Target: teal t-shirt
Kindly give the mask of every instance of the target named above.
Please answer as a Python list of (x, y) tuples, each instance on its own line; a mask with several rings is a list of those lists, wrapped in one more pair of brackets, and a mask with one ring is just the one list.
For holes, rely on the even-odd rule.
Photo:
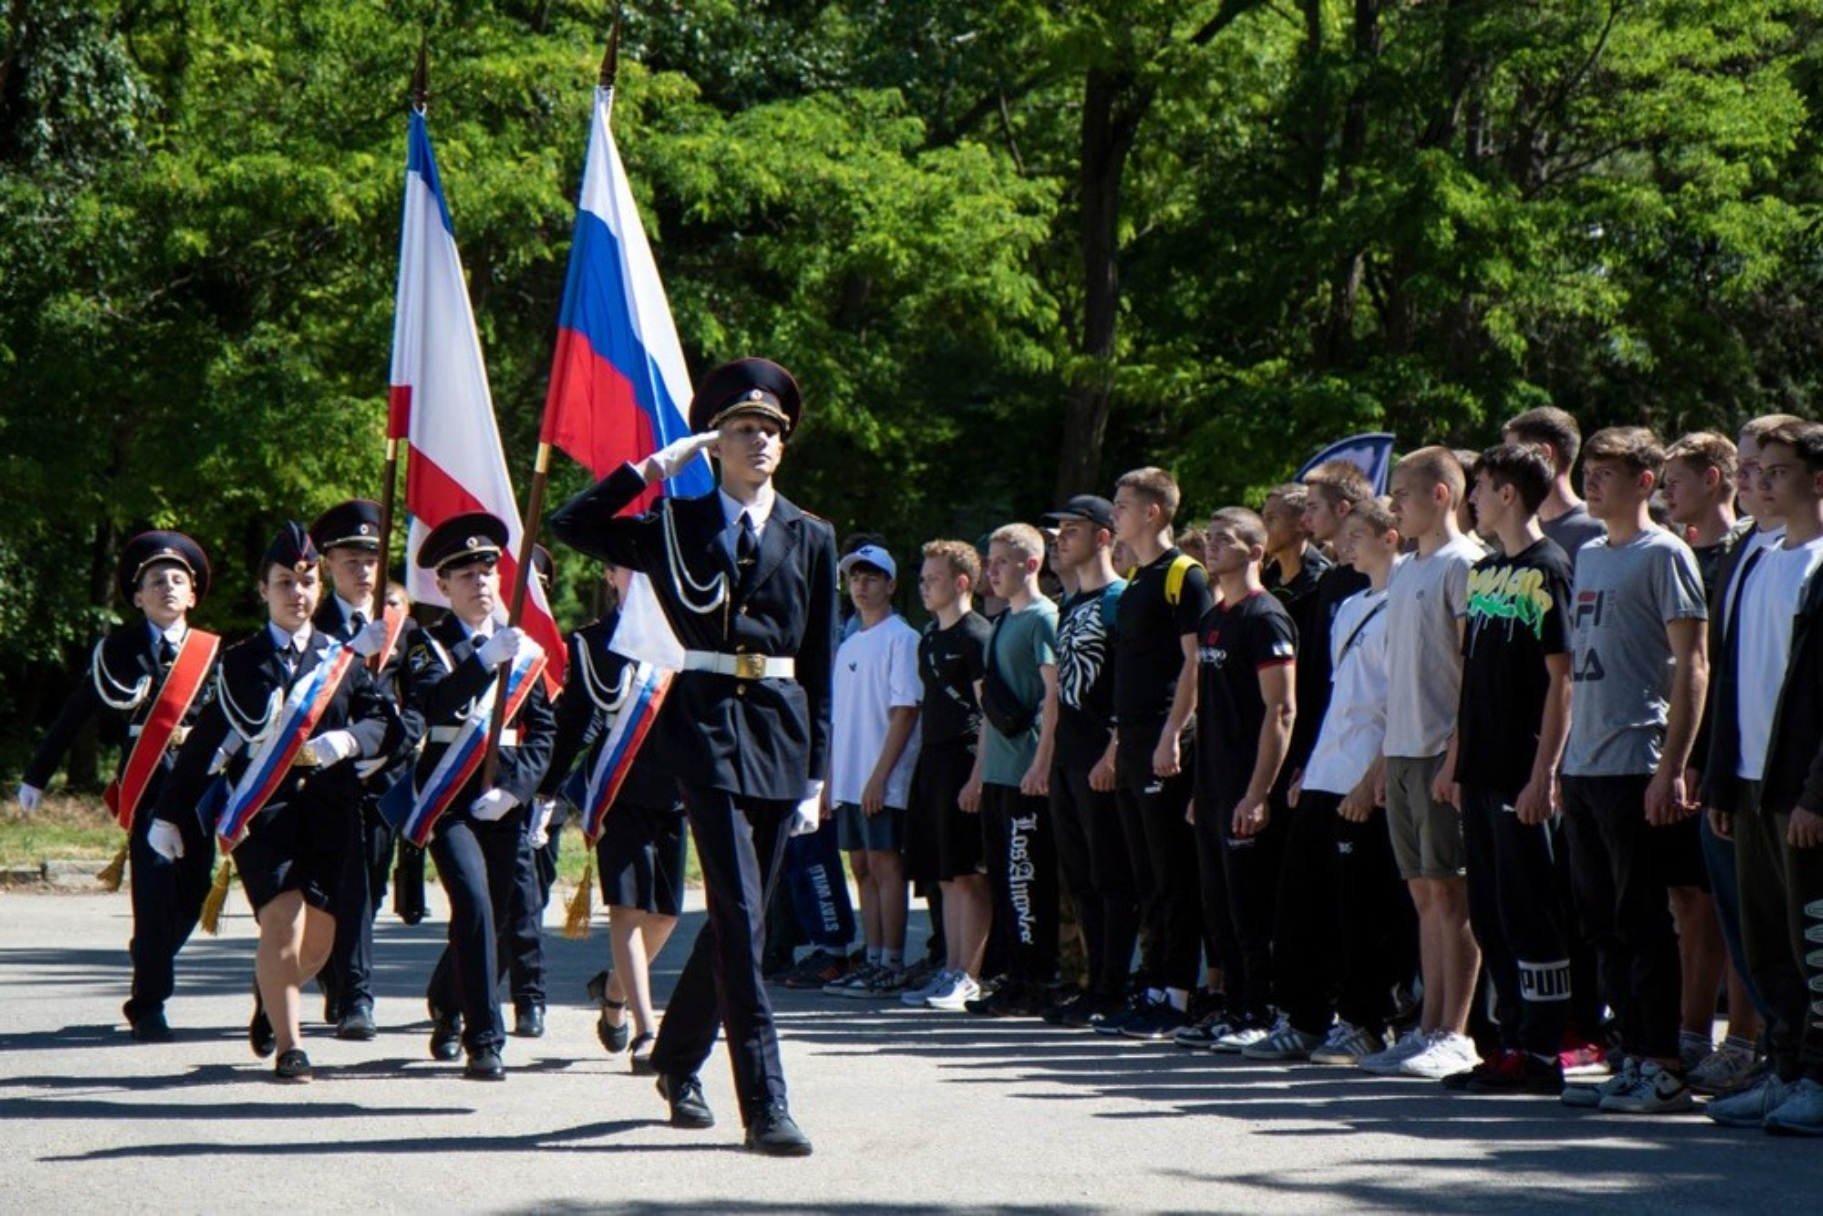
[[(1041, 597), (1017, 612), (1009, 610), (996, 619), (988, 653), (998, 673), (1024, 705), (1041, 706), (1045, 688), (1040, 668), (1057, 664), (1057, 609), (1051, 601)], [(1036, 716), (1032, 726), (1019, 736), (1008, 738), (984, 720), (983, 783), (1017, 787), (1036, 755), (1041, 726)]]

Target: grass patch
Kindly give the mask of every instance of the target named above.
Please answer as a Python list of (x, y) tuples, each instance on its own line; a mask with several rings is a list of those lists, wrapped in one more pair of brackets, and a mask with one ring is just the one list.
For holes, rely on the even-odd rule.
[(48, 795), (38, 811), (28, 816), (9, 800), (6, 810), (0, 811), (0, 868), (35, 868), (48, 860), (107, 860), (112, 858), (126, 836), (98, 796), (64, 795)]

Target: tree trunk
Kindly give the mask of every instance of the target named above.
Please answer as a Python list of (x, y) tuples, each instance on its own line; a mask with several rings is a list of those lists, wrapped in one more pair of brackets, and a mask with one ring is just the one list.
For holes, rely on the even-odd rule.
[(1065, 415), (1056, 486), (1059, 498), (1100, 488), (1102, 454), (1112, 397), (1120, 296), (1118, 228), (1123, 174), (1140, 120), (1150, 101), (1149, 91), (1137, 89), (1132, 73), (1092, 68), (1086, 76), (1081, 134), (1079, 243), (1084, 273), (1083, 321), (1077, 353), (1079, 360), (1065, 395)]

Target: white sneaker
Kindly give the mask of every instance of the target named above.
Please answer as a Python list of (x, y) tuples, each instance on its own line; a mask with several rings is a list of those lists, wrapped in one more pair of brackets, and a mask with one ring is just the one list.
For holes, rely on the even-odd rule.
[(946, 969), (939, 969), (930, 975), (916, 987), (908, 988), (900, 993), (900, 1000), (904, 1005), (925, 1008), (928, 998), (948, 986), (952, 973)]
[(980, 985), (964, 971), (950, 971), (948, 975), (948, 984), (926, 998), (926, 1006), (933, 1009), (948, 1011), (964, 1011), (967, 1002), (978, 998), (981, 993)]
[(1630, 1086), (1603, 1097), (1599, 1105), (1601, 1112), (1609, 1113), (1656, 1115), (1687, 1112), (1694, 1108), (1693, 1096), (1684, 1078), (1663, 1068), (1653, 1060), (1641, 1064)]
[(1584, 1108), (1600, 1108), (1606, 1099), (1631, 1089), (1638, 1079), (1639, 1062), (1631, 1056), (1621, 1060), (1616, 1071), (1604, 1078), (1590, 1077), (1566, 1084), (1559, 1098), (1563, 1105)]
[(1738, 1092), (1751, 1086), (1758, 1078), (1762, 1066), (1752, 1049), (1724, 1043), (1687, 1074), (1687, 1079), (1692, 1091), (1703, 1094), (1721, 1095)]
[(1361, 1069), (1375, 1075), (1388, 1076), (1398, 1076), (1405, 1060), (1425, 1049), (1429, 1044), (1429, 1037), (1416, 1029), (1405, 1032), (1391, 1047), (1362, 1058), (1358, 1064)]
[(1402, 1061), (1398, 1075), (1435, 1080), (1473, 1069), (1481, 1062), (1472, 1038), (1451, 1032), (1437, 1031), (1423, 1050)]

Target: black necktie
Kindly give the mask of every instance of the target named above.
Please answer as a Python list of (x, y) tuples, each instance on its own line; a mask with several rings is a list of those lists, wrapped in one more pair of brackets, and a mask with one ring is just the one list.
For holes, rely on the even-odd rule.
[(743, 574), (754, 564), (758, 554), (759, 539), (750, 514), (743, 512), (740, 521), (740, 530), (736, 544), (736, 561)]
[(365, 627), (368, 622), (365, 612), (357, 610), (351, 614), (350, 619), (351, 631), (358, 634)]
[(168, 636), (161, 636), (157, 653), (157, 660), (161, 671), (166, 670), (173, 664), (176, 656), (176, 650)]
[(295, 647), (289, 643), (280, 647), (279, 656), (288, 681), (296, 675), (298, 664), (298, 653)]

